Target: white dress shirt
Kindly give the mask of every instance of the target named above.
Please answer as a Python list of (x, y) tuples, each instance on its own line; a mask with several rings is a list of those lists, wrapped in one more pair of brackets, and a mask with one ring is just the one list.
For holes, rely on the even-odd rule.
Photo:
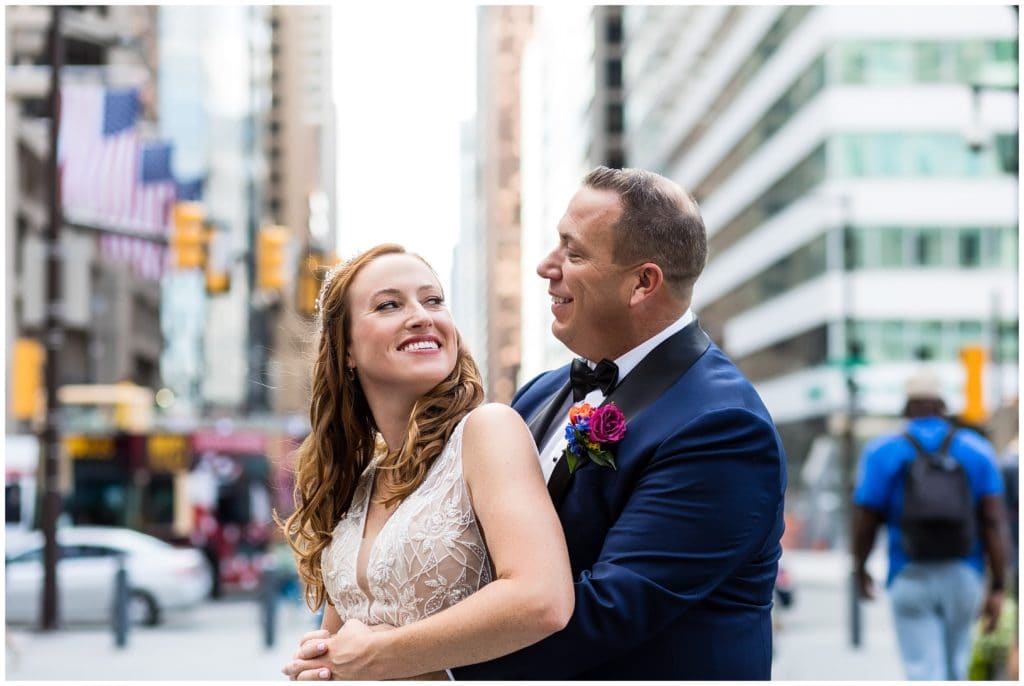
[[(562, 407), (548, 428), (542, 441), (543, 449), (539, 450), (540, 461), (545, 480), (549, 480), (552, 472), (567, 444), (564, 434), (570, 408), (575, 404), (589, 403), (593, 408), (599, 406), (605, 399), (604, 393), (598, 388), (589, 393), (578, 403), (573, 403), (571, 391)], [(687, 309), (681, 317), (660, 332), (614, 360), (618, 368), (618, 385), (657, 346), (692, 322), (695, 318), (691, 310)], [(596, 362), (586, 360), (588, 366), (592, 369), (596, 367)]]

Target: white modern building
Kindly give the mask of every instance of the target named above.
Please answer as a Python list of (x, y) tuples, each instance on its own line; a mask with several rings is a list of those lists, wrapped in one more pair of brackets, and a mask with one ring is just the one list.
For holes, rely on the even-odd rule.
[(981, 344), (995, 350), (984, 375), (987, 407), (995, 408), (1017, 394), (1018, 344), (1017, 14), (1010, 6), (935, 7), (767, 6), (665, 7), (628, 7), (624, 21), (627, 155), (628, 165), (656, 170), (683, 184), (700, 202), (709, 236), (709, 264), (696, 289), (693, 305), (703, 325), (757, 386), (781, 430), (792, 468), (802, 464), (815, 438), (835, 431), (849, 404), (845, 367), (852, 361), (861, 419), (856, 428), (860, 441), (878, 431), (882, 423), (867, 418), (894, 418), (902, 410), (902, 382), (917, 366), (928, 365), (941, 375), (950, 411), (962, 410), (965, 372), (958, 355), (964, 345)]

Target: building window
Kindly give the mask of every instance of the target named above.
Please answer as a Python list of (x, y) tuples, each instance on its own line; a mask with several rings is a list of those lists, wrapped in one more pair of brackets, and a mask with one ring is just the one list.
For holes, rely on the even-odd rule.
[(621, 88), (623, 84), (622, 63), (621, 57), (607, 60), (606, 67), (606, 83), (609, 88)]
[(735, 144), (731, 150), (696, 188), (694, 192), (697, 197), (706, 198), (718, 188), (739, 166), (745, 162), (767, 141), (788, 123), (793, 115), (825, 87), (825, 63), (823, 57), (815, 61), (771, 107), (739, 142)]
[(880, 258), (879, 262), (881, 267), (901, 267), (904, 263), (904, 233), (899, 227), (883, 227), (880, 232)]
[(992, 41), (917, 41), (913, 42), (889, 40), (847, 41), (835, 46), (830, 52), (830, 60), (836, 64), (833, 72), (840, 83), (882, 85), (903, 85), (913, 83), (973, 83), (979, 81), (986, 71), (994, 68), (1016, 72), (1018, 41), (1001, 39)]
[(606, 129), (609, 133), (622, 133), (624, 124), (623, 107), (622, 103), (609, 103), (606, 109), (607, 116)]
[(858, 178), (871, 177), (969, 177), (992, 176), (1004, 173), (1005, 164), (1001, 163), (995, 146), (988, 146), (977, 153), (972, 152), (961, 133), (874, 132), (863, 134), (842, 134), (833, 138), (830, 148), (833, 152), (830, 162), (830, 169), (837, 176)]
[(942, 233), (940, 229), (920, 229), (912, 238), (913, 252), (913, 266), (941, 266), (942, 262), (941, 248), (942, 244)]
[(1018, 158), (1018, 133), (1010, 134), (997, 134), (994, 136), (993, 143), (999, 166), (1002, 172), (1008, 174), (1017, 174), (1019, 169)]
[(622, 20), (621, 15), (609, 17), (605, 24), (605, 34), (607, 42), (613, 44), (620, 44), (623, 39)]
[(733, 317), (762, 303), (777, 297), (794, 288), (826, 272), (826, 236), (820, 235), (808, 243), (780, 259), (717, 300), (702, 308), (700, 314), (702, 323), (719, 335), (726, 322)]
[[(773, 55), (786, 38), (798, 27), (813, 8), (809, 6), (790, 6), (783, 11), (751, 53), (750, 57), (739, 67), (700, 120), (679, 143), (670, 155), (670, 160), (677, 160), (690, 151), (702, 137), (708, 128), (745, 89), (747, 85), (759, 72), (761, 68)], [(725, 24), (730, 32), (736, 23), (728, 20), (735, 16), (730, 13)], [(720, 36), (719, 45), (724, 42), (725, 36)]]
[(748, 379), (755, 382), (779, 376), (823, 364), (827, 361), (828, 338), (827, 326), (823, 324), (736, 360), (736, 364)]
[[(865, 362), (872, 364), (921, 360), (958, 361), (962, 347), (967, 345), (988, 344), (988, 325), (978, 320), (859, 320), (852, 323), (851, 340), (862, 347)], [(1000, 322), (998, 327), (1000, 351), (1003, 360), (1016, 360), (1018, 347), (1017, 322)]]
[[(781, 175), (780, 179), (718, 231), (709, 241), (709, 254), (713, 257), (719, 254), (738, 241), (807, 192), (826, 177), (826, 145), (821, 145), (790, 170)], [(699, 204), (703, 199), (699, 194), (696, 198)]]
[(867, 262), (866, 257), (866, 241), (867, 233), (862, 229), (855, 227), (850, 227), (843, 231), (844, 259), (844, 264), (846, 269), (852, 269), (861, 268), (865, 266)]
[(958, 262), (960, 267), (977, 267), (981, 265), (981, 231), (978, 229), (962, 229), (958, 237)]

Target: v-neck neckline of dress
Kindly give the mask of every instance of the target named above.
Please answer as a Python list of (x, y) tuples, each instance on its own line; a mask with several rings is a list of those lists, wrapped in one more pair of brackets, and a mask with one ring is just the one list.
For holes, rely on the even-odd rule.
[[(369, 573), (377, 544), (385, 530), (401, 509), (409, 500), (415, 492), (411, 493), (399, 503), (383, 523), (372, 541), (368, 543), (369, 547), (367, 553), (363, 577), (366, 581), (366, 589), (360, 584), (358, 563), (363, 546), (367, 544), (365, 539), (368, 522), (369, 509), (375, 484), (378, 467), (381, 458), (376, 458), (369, 466), (370, 472), (363, 502), (362, 522), (359, 527), (360, 536), (356, 556), (355, 581), (357, 586), (367, 599), (369, 605), (376, 601), (370, 582)], [(432, 471), (428, 470), (427, 475)]]

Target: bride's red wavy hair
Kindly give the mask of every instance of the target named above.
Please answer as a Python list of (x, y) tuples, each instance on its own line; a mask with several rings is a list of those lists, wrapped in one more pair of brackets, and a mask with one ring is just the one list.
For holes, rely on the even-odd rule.
[[(384, 254), (411, 254), (398, 244), (381, 244), (358, 255), (326, 278), (318, 299), (319, 344), (313, 366), (310, 417), (311, 432), (296, 451), (295, 511), (283, 522), (274, 515), (295, 555), (298, 572), (306, 590), (307, 606), (316, 611), (328, 599), (321, 572), (321, 556), (331, 539), (333, 529), (350, 507), (357, 481), (378, 450), (386, 450), (357, 378), (346, 376), (344, 365), (348, 350), (350, 319), (348, 295), (353, 280), (363, 267)], [(458, 422), (483, 401), (484, 394), (479, 370), (457, 333), (458, 352), (453, 372), (415, 403), (402, 445), (388, 452), (379, 464), (378, 499), (388, 507), (404, 499), (421, 484), (428, 470), (443, 449)], [(420, 256), (412, 254), (429, 266)]]

